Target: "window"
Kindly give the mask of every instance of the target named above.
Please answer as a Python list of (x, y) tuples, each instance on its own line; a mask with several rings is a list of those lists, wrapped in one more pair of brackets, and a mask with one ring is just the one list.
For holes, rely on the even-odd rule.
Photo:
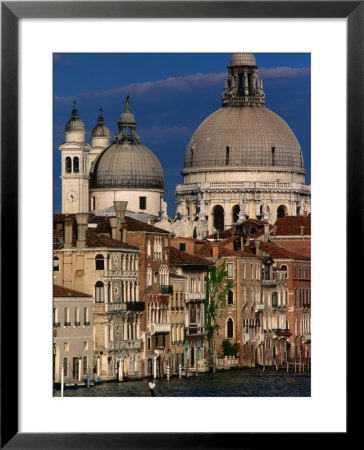
[(83, 343), (83, 350), (88, 350), (88, 343), (89, 342), (85, 341)]
[(139, 197), (139, 209), (144, 210), (148, 209), (147, 208), (147, 201), (146, 197)]
[(276, 165), (275, 164), (275, 147), (272, 147), (271, 152), (272, 150), (272, 166)]
[(68, 173), (72, 173), (72, 161), (70, 157), (66, 157), (65, 162), (65, 172)]
[(216, 205), (213, 210), (213, 225), (216, 231), (223, 231), (224, 229), (224, 210), (222, 206), (218, 205)]
[(59, 271), (60, 269), (59, 263), (60, 265), (59, 259), (56, 255), (53, 260), (53, 270), (55, 271)]
[(231, 290), (229, 290), (228, 295), (228, 304), (233, 304), (234, 296), (233, 291)]
[(93, 210), (91, 211), (95, 210), (95, 197), (91, 197), (90, 200), (90, 210)]
[(103, 282), (99, 281), (98, 281), (95, 286), (95, 300), (96, 302), (103, 303), (104, 301), (104, 286)]
[(95, 259), (95, 266), (96, 270), (104, 270), (104, 259), (103, 255), (99, 254), (98, 254)]
[(74, 173), (79, 173), (79, 159), (78, 157), (74, 157), (73, 162), (73, 169)]
[(229, 165), (230, 161), (230, 149), (227, 145), (226, 150), (225, 165)]
[(89, 312), (88, 307), (84, 307), (84, 324), (85, 326), (89, 326), (90, 325), (89, 316)]
[(230, 317), (227, 322), (227, 337), (228, 339), (232, 339), (233, 337), (233, 321)]
[(227, 278), (234, 278), (234, 267), (233, 263), (227, 263)]
[(185, 251), (186, 247), (186, 244), (184, 243), (180, 243), (179, 246), (180, 251)]
[(69, 376), (68, 375), (68, 359), (67, 357), (63, 359), (64, 376), (65, 377)]
[(147, 339), (147, 350), (150, 351), (151, 349), (151, 339), (149, 336)]
[(66, 326), (70, 326), (69, 311), (69, 307), (65, 307), (64, 310), (64, 325)]
[(69, 351), (69, 343), (70, 342), (66, 341), (64, 343), (64, 351)]
[(242, 278), (244, 278), (245, 280), (246, 276), (246, 264), (244, 261), (242, 264)]
[(80, 326), (79, 309), (79, 307), (75, 307), (74, 310), (74, 318), (75, 326)]
[(277, 308), (278, 306), (278, 304), (277, 293), (273, 292), (272, 295), (272, 306), (273, 308)]

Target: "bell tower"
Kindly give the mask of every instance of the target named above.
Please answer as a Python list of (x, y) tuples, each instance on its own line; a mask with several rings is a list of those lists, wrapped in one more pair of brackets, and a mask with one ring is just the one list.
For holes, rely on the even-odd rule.
[(89, 211), (89, 171), (90, 167), (89, 160), (90, 145), (85, 142), (85, 130), (83, 122), (79, 119), (78, 112), (76, 108), (76, 102), (74, 101), (73, 109), (71, 115), (71, 119), (65, 124), (65, 133), (66, 141), (58, 148), (62, 153), (62, 169), (61, 173), (62, 185), (62, 213), (83, 213)]

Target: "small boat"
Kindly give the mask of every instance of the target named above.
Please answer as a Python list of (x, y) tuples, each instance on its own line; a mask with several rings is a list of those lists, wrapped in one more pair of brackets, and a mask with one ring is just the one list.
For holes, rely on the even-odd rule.
[[(77, 387), (77, 382), (73, 380), (66, 380), (65, 379), (63, 388), (66, 389), (76, 389)], [(54, 388), (58, 390), (61, 390), (61, 382), (55, 382), (54, 384)]]
[[(101, 378), (94, 375), (89, 378), (90, 382), (90, 386), (91, 384), (93, 385), (102, 383), (101, 382)], [(88, 378), (86, 376), (84, 379), (83, 377), (83, 381), (87, 384), (87, 382)]]

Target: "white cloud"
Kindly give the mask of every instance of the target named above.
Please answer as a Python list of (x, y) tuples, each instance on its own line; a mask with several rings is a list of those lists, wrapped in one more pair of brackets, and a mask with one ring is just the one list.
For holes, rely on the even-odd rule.
[[(158, 91), (171, 89), (181, 91), (189, 91), (199, 87), (219, 84), (222, 86), (223, 81), (227, 76), (226, 72), (220, 73), (210, 73), (206, 74), (200, 73), (178, 77), (168, 77), (170, 78), (154, 81), (149, 81), (138, 83), (134, 83), (112, 89), (96, 92), (85, 92), (77, 95), (77, 99), (84, 98), (93, 99), (136, 94), (151, 94)], [(310, 74), (310, 68), (275, 67), (277, 68), (259, 69), (260, 76), (267, 78), (276, 78), (306, 76)], [(55, 96), (54, 99), (57, 102), (71, 102), (75, 97), (63, 97)]]
[(263, 68), (259, 69), (259, 74), (263, 79), (266, 78), (292, 78), (302, 76), (310, 76), (310, 68), (304, 68), (306, 67), (301, 68), (283, 67), (276, 67), (274, 68)]

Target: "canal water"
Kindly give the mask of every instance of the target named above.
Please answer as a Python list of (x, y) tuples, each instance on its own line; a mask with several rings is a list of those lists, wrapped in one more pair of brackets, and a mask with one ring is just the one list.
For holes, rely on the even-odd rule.
[[(162, 390), (162, 396), (169, 397), (309, 397), (311, 393), (311, 376), (309, 372), (295, 373), (287, 373), (283, 371), (264, 371), (257, 369), (238, 369), (210, 374), (201, 374), (197, 376), (183, 377), (174, 376), (169, 379), (159, 378), (155, 380), (157, 388)], [(148, 386), (149, 378), (143, 380), (119, 382), (108, 382), (99, 384), (89, 388), (67, 389), (63, 392), (65, 397), (139, 397), (150, 396)], [(54, 389), (54, 396), (59, 397), (61, 392)]]

